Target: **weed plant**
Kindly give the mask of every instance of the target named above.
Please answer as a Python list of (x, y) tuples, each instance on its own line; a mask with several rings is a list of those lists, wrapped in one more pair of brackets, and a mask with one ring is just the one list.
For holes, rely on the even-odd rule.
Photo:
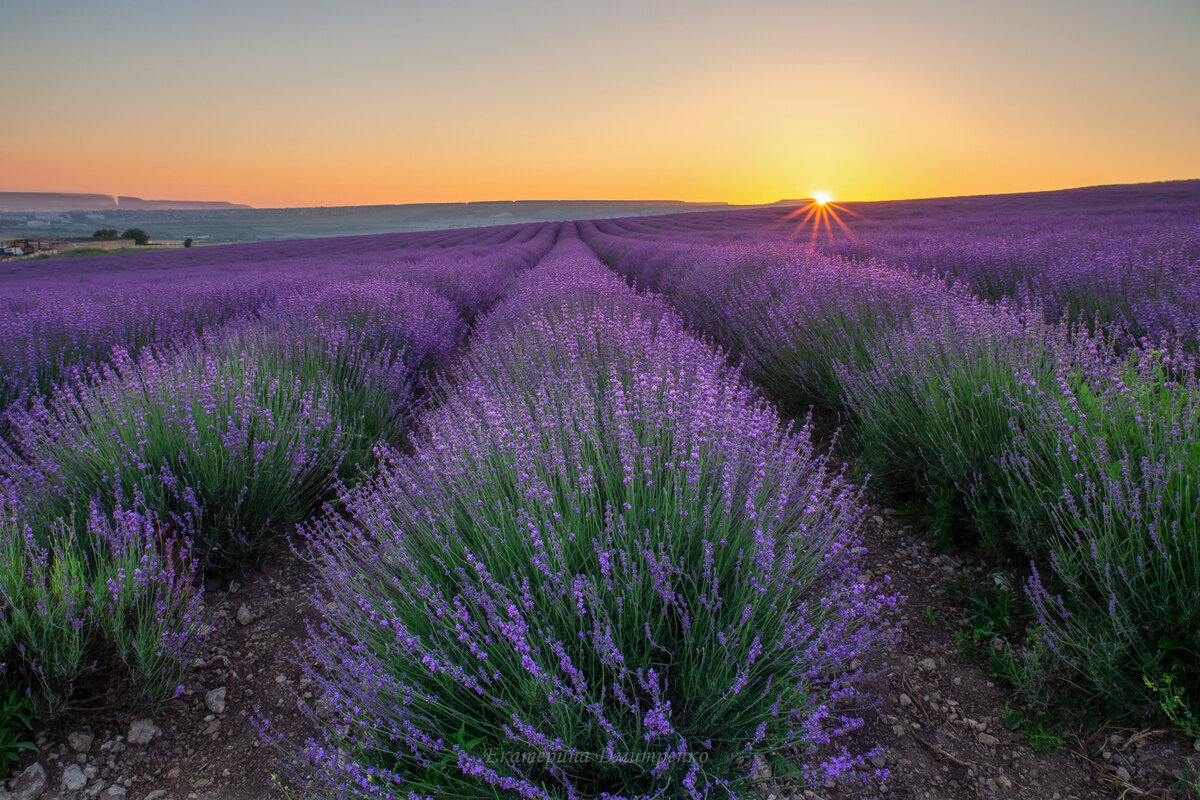
[[(34, 723), (33, 704), (27, 696), (14, 689), (10, 689), (5, 693), (0, 695), (0, 781), (5, 780), (15, 764), (19, 761), (22, 751), (37, 751), (37, 746), (26, 738), (31, 732)], [(0, 668), (6, 666), (0, 663)]]

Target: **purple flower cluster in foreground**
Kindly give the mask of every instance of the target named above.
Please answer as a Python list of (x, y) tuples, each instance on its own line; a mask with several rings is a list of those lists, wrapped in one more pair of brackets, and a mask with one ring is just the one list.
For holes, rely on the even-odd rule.
[(752, 756), (798, 746), (806, 754), (806, 774), (816, 781), (863, 772), (864, 757), (839, 750), (833, 739), (861, 722), (838, 711), (854, 694), (854, 663), (881, 639), (880, 610), (893, 600), (859, 581), (861, 500), (814, 449), (808, 427), (787, 433), (777, 416), (710, 347), (684, 332), (680, 320), (660, 303), (622, 287), (568, 229), (548, 258), (521, 279), (496, 311), (484, 318), (439, 407), (425, 415), (411, 455), (392, 455), (376, 482), (346, 496), (348, 516), (308, 528), (325, 622), (310, 633), (308, 672), (333, 713), (325, 734), (302, 754), (310, 790), (327, 797), (487, 796), (566, 797), (741, 796)]
[[(147, 705), (158, 707), (178, 694), (199, 623), (199, 594), (194, 587), (196, 564), (185, 540), (165, 537), (153, 518), (124, 508), (108, 516), (94, 506), (83, 517), (84, 536), (77, 536), (73, 525), (59, 525), (48, 535), (21, 522), (5, 504), (0, 507), (0, 690), (28, 697), (39, 716), (52, 717), (75, 702), (90, 700), (87, 693), (102, 693), (118, 681), (127, 684)], [(117, 661), (98, 664), (93, 660), (97, 652), (114, 652)]]

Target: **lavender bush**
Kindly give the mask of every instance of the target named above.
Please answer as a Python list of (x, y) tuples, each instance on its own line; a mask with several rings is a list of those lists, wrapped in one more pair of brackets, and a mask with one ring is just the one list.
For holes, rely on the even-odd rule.
[(138, 361), (119, 357), (113, 365), (94, 368), (80, 381), (62, 387), (48, 400), (12, 414), (13, 432), (21, 458), (9, 458), (3, 468), (21, 480), (21, 499), (30, 514), (44, 522), (69, 515), (95, 500), (111, 511), (118, 495), (138, 496), (170, 526), (193, 536), (199, 553), (217, 570), (236, 569), (255, 553), (274, 526), (296, 522), (320, 503), (340, 469), (367, 457), (373, 441), (362, 440), (353, 420), (340, 420), (336, 414), (337, 394), (329, 383), (284, 377), (270, 360), (242, 350), (227, 357), (187, 352), (177, 355), (145, 352)]
[(93, 504), (85, 519), (86, 539), (77, 534), (78, 526), (59, 519), (46, 527), (33, 527), (5, 504), (0, 524), (0, 692), (27, 697), (37, 717), (44, 720), (60, 715), (75, 703), (92, 701), (110, 689), (119, 688), (153, 710), (178, 694), (197, 627), (198, 595), (192, 586), (196, 565), (185, 540), (168, 538), (154, 519), (122, 508), (108, 515)]
[(1000, 459), (1016, 433), (1036, 427), (1032, 408), (1023, 399), (1044, 393), (1057, 354), (1069, 350), (1065, 328), (1045, 324), (1036, 311), (1011, 311), (964, 298), (939, 309), (914, 312), (906, 322), (870, 345), (866, 361), (839, 367), (848, 405), (856, 417), (856, 446), (867, 469), (902, 500), (926, 505), (926, 522), (935, 540), (973, 547), (981, 545), (995, 553), (1021, 552), (1028, 556), (1043, 553), (1047, 512), (1038, 506), (1016, 508), (1003, 490), (1006, 469)]
[[(835, 710), (854, 694), (851, 664), (877, 640), (882, 596), (857, 581), (860, 492), (833, 472), (813, 447), (807, 428), (791, 434), (715, 352), (689, 336), (652, 301), (643, 317), (628, 291), (623, 309), (596, 298), (530, 310), (524, 326), (512, 326), (502, 314), (487, 322), (439, 407), (427, 417), (412, 456), (393, 456), (377, 482), (346, 497), (348, 516), (308, 528), (326, 621), (309, 640), (309, 672), (333, 714), (323, 741), (313, 741), (303, 755), (308, 790), (323, 796), (695, 797), (744, 794), (752, 757), (798, 747), (807, 754), (805, 773), (811, 780), (857, 772), (864, 762), (829, 743), (859, 723)], [(602, 268), (568, 240), (542, 266), (583, 276)]]
[(258, 324), (243, 326), (216, 346), (228, 353), (241, 346), (277, 362), (280, 372), (314, 382), (326, 382), (337, 391), (340, 420), (361, 420), (367, 449), (379, 437), (396, 439), (428, 377), (445, 363), (466, 335), (467, 327), (449, 300), (424, 287), (396, 277), (339, 282), (318, 290), (298, 291), (260, 311)]
[[(12, 413), (13, 436), (24, 459), (5, 466), (25, 482), (23, 501), (31, 514), (44, 521), (67, 516), (95, 500), (113, 510), (117, 496), (138, 496), (176, 530), (193, 535), (199, 553), (217, 570), (235, 569), (256, 552), (273, 525), (293, 524), (318, 504), (356, 444), (354, 428), (346, 429), (335, 415), (336, 393), (327, 382), (309, 382), (282, 374), (269, 359), (241, 349), (227, 356), (188, 351), (178, 354), (146, 352), (136, 361), (119, 355), (114, 364), (91, 369), (83, 379), (60, 388), (47, 401), (38, 400), (27, 410)], [(356, 443), (362, 452), (374, 442)]]
[(1196, 656), (1200, 653), (1200, 593), (1200, 530), (1197, 525), (1200, 460), (1196, 431), (1200, 402), (1193, 359), (1146, 347), (1124, 353), (1110, 340), (1062, 325), (1047, 325), (1032, 311), (1014, 313), (970, 303), (951, 314), (914, 313), (911, 324), (880, 340), (872, 350), (869, 369), (844, 373), (850, 401), (861, 419), (860, 442), (869, 464), (892, 483), (931, 500), (945, 536), (974, 545), (976, 536), (998, 553), (1020, 552), (1032, 566), (1027, 592), (1036, 622), (1026, 672), (1031, 695), (1050, 682), (1062, 693), (1103, 703), (1111, 716), (1153, 719), (1157, 710), (1144, 681), (1172, 678), (1194, 705), (1200, 696)]
[(1037, 617), (1036, 637), (1056, 654), (1069, 682), (1103, 701), (1112, 713), (1155, 717), (1158, 703), (1147, 690), (1147, 680), (1175, 687), (1192, 714), (1200, 713), (1200, 508), (1200, 386), (1195, 361), (1160, 351), (1138, 350), (1122, 358), (1101, 349), (1082, 372), (1072, 365), (1058, 365), (1058, 390), (1041, 406), (1037, 429), (1016, 437), (1004, 459), (1017, 513), (1039, 503), (1049, 508), (1054, 520), (1043, 547), (1049, 552), (1026, 584)]

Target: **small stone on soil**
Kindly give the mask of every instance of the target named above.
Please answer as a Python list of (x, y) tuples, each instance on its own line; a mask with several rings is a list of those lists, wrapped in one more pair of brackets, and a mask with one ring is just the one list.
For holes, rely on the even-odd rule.
[(227, 690), (225, 686), (208, 691), (205, 697), (205, 703), (207, 708), (215, 714), (220, 714), (224, 712), (226, 707), (226, 700)]
[[(161, 734), (161, 730), (154, 724), (153, 720), (143, 718), (135, 720), (131, 723), (127, 739), (130, 744), (149, 744), (157, 735)], [(115, 746), (112, 750), (116, 751)]]
[(63, 787), (69, 791), (79, 791), (86, 785), (87, 779), (82, 770), (78, 764), (71, 764), (64, 770), (61, 781)]
[(83, 731), (72, 732), (68, 736), (68, 744), (75, 753), (85, 754), (89, 752), (94, 741), (94, 734)]
[(21, 772), (13, 781), (10, 788), (13, 800), (33, 800), (41, 796), (45, 789), (47, 782), (45, 768), (39, 763), (34, 763)]

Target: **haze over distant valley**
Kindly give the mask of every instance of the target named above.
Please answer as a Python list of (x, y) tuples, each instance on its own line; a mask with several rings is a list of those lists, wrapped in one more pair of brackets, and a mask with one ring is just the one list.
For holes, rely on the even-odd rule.
[(730, 208), (729, 203), (687, 203), (679, 201), (566, 201), (540, 200), (286, 208), (256, 208), (232, 203), (197, 201), (149, 201), (131, 197), (91, 194), (0, 192), (0, 239), (88, 237), (100, 228), (143, 228), (155, 241), (193, 238), (197, 244), (212, 244), (420, 231), (537, 222), (646, 215)]

